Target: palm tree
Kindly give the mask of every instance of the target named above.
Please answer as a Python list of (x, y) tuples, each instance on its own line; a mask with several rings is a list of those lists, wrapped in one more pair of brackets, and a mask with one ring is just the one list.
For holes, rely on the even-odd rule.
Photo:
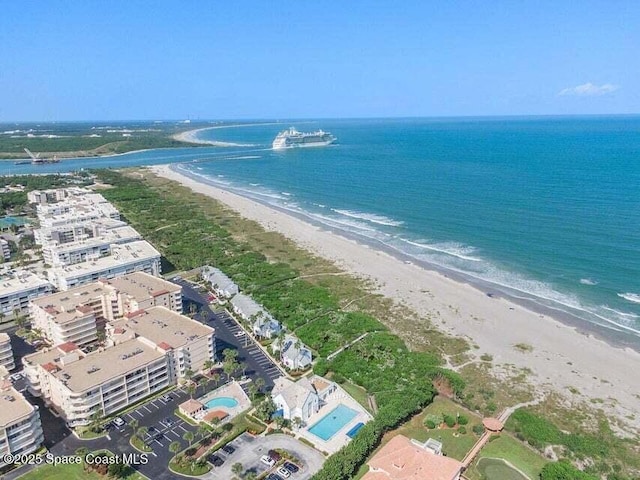
[(183, 439), (188, 442), (189, 446), (190, 449), (195, 438), (194, 432), (188, 431), (183, 435)]
[(170, 452), (174, 454), (174, 456), (180, 451), (181, 447), (181, 446), (180, 442), (176, 441), (174, 441), (168, 447)]
[(138, 428), (135, 435), (142, 441), (144, 442), (144, 438), (148, 432), (148, 428), (144, 426)]
[(139, 426), (139, 424), (138, 420), (134, 419), (133, 419), (129, 421), (129, 425), (132, 429), (132, 430), (134, 433)]
[(265, 380), (262, 378), (260, 377), (255, 380), (255, 384), (258, 391), (261, 391), (265, 385)]
[(220, 380), (220, 374), (216, 373), (214, 373), (211, 377), (211, 378), (216, 385), (217, 387), (217, 385)]
[(242, 362), (237, 366), (241, 369), (242, 369), (243, 376), (247, 375), (246, 374), (246, 369), (248, 368), (248, 364), (246, 362)]
[(197, 430), (198, 435), (203, 439), (209, 434), (209, 430), (205, 423), (200, 423)]
[(244, 476), (244, 479), (247, 480), (256, 480), (258, 477), (256, 472), (250, 471)]
[(204, 369), (210, 372), (211, 368), (213, 367), (214, 363), (211, 359), (207, 360), (206, 360), (203, 365)]
[(191, 399), (192, 399), (196, 389), (196, 386), (192, 383), (190, 383), (187, 387), (187, 391), (189, 394)]
[(232, 471), (234, 474), (239, 476), (241, 472), (242, 472), (244, 468), (242, 464), (243, 463), (238, 462), (232, 465)]

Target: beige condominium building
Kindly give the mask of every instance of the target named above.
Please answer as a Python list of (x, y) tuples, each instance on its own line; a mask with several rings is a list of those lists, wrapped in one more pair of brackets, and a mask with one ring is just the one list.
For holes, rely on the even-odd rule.
[(7, 370), (0, 366), (0, 469), (6, 465), (3, 460), (5, 455), (10, 454), (15, 455), (32, 453), (40, 447), (44, 439), (38, 409), (27, 401), (24, 396), (12, 387)]
[(14, 369), (15, 365), (11, 342), (9, 335), (5, 333), (0, 333), (0, 367), (5, 367), (9, 371)]
[(131, 274), (109, 280), (105, 279), (34, 300), (30, 304), (30, 310), (32, 326), (42, 331), (49, 341), (54, 345), (70, 342), (81, 345), (95, 341), (99, 332), (104, 330), (105, 322), (119, 318), (127, 313), (155, 306), (164, 306), (177, 313), (182, 313), (182, 287), (155, 276), (142, 272), (136, 272)]
[(122, 319), (107, 324), (107, 346), (87, 355), (73, 343), (67, 343), (22, 358), (30, 393), (43, 397), (63, 415), (70, 426), (87, 425), (96, 410), (108, 416), (139, 400), (177, 382), (189, 370), (201, 370), (207, 360), (214, 360), (214, 330), (164, 307), (152, 307), (146, 310), (129, 313)]
[(145, 339), (167, 352), (173, 376), (178, 379), (184, 377), (187, 371), (195, 372), (203, 369), (206, 361), (214, 359), (215, 347), (214, 332), (212, 328), (163, 307), (153, 307), (146, 310), (129, 313), (123, 319), (111, 322), (107, 326), (107, 342), (116, 344), (134, 336)]

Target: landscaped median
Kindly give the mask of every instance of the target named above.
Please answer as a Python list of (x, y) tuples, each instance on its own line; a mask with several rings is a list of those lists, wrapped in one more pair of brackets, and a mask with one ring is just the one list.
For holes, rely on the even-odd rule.
[[(103, 466), (99, 468), (94, 468), (86, 462), (82, 461), (79, 463), (72, 463), (57, 465), (43, 465), (21, 476), (19, 480), (100, 480), (105, 478), (105, 474), (109, 474), (109, 466)], [(125, 480), (147, 480), (147, 477), (139, 473), (129, 466), (120, 470), (121, 473), (116, 477)], [(109, 456), (115, 455), (107, 450), (101, 450), (92, 453), (96, 455), (105, 454)], [(112, 469), (112, 475), (115, 475), (115, 466)]]

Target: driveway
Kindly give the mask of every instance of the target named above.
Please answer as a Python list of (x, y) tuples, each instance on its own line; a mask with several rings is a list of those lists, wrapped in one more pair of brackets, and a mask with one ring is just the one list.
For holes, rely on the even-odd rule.
[(217, 455), (226, 460), (221, 467), (213, 467), (210, 473), (203, 477), (209, 480), (227, 480), (234, 477), (232, 466), (236, 463), (241, 463), (244, 468), (243, 472), (252, 471), (259, 475), (269, 470), (268, 466), (260, 462), (260, 457), (272, 449), (282, 449), (289, 452), (300, 460), (300, 471), (292, 476), (290, 480), (307, 480), (320, 470), (325, 460), (321, 453), (290, 436), (282, 434), (277, 434), (260, 437), (254, 437), (246, 433), (229, 443), (237, 448), (233, 454), (228, 455), (220, 450)]

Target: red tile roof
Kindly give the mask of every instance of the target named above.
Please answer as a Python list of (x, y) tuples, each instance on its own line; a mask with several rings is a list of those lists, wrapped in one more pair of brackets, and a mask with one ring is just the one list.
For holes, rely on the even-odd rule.
[(79, 348), (75, 343), (71, 342), (67, 342), (57, 346), (58, 349), (65, 353), (68, 353), (78, 349)]
[(141, 309), (125, 314), (125, 317), (130, 318), (128, 319), (144, 314), (145, 312), (145, 310), (144, 309)]
[(362, 477), (362, 480), (380, 480), (384, 479), (393, 480), (458, 480), (462, 469), (462, 464), (458, 461), (448, 457), (436, 454), (414, 443), (408, 438), (398, 434), (388, 442), (368, 463), (370, 471)]
[(155, 291), (150, 294), (154, 297), (156, 297), (162, 295), (168, 294), (169, 292), (168, 290), (164, 289), (156, 291)]
[(56, 371), (58, 368), (54, 363), (50, 362), (49, 363), (43, 364), (42, 367), (50, 373)]
[(158, 347), (166, 351), (171, 350), (173, 347), (169, 344), (168, 343), (163, 341), (158, 344)]

